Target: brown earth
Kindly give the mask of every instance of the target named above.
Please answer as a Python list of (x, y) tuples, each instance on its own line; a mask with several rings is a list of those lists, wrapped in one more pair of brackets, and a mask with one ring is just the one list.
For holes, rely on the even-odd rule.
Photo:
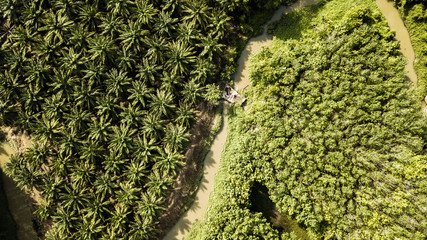
[(162, 239), (166, 234), (175, 224), (179, 219), (184, 211), (189, 207), (194, 200), (194, 195), (197, 190), (198, 184), (202, 176), (203, 161), (206, 154), (209, 143), (209, 139), (212, 138), (211, 133), (211, 128), (216, 124), (215, 114), (215, 110), (211, 108), (205, 103), (201, 103), (197, 108), (199, 112), (196, 117), (196, 122), (190, 131), (191, 134), (189, 148), (186, 152), (184, 160), (186, 164), (180, 171), (171, 191), (166, 201), (166, 210), (159, 218), (159, 230), (158, 239)]

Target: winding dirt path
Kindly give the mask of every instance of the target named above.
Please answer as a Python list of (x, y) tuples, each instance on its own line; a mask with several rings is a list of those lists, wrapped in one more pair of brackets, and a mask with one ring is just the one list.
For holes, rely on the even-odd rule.
[(408, 59), (407, 65), (405, 67), (406, 72), (409, 79), (417, 86), (418, 79), (414, 69), (415, 54), (408, 31), (404, 24), (398, 11), (394, 6), (393, 3), (387, 0), (376, 0), (377, 5), (385, 17), (387, 21), (389, 26), (392, 30), (396, 31), (396, 35), (395, 37), (400, 43), (400, 50), (403, 55)]

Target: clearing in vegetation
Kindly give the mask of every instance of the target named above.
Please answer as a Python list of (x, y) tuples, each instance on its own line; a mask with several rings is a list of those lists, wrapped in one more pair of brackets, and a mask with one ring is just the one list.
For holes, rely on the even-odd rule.
[[(228, 139), (207, 216), (192, 229), (188, 239), (353, 239), (425, 239), (427, 235), (427, 157), (425, 153), (426, 120), (422, 116), (415, 91), (404, 72), (405, 61), (399, 52), (399, 44), (373, 1), (365, 0), (332, 0), (286, 15), (280, 22), (276, 23), (275, 40), (270, 48), (265, 48), (252, 59), (250, 75), (253, 86), (245, 92), (248, 99), (247, 109), (235, 108), (230, 110)], [(263, 199), (267, 206), (254, 206), (254, 199)]]

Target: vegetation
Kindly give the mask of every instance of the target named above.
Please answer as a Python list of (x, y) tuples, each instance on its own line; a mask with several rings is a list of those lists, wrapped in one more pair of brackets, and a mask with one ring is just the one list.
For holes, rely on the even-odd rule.
[[(333, 0), (287, 15), (278, 25), (276, 39), (271, 48), (265, 48), (253, 58), (250, 75), (253, 87), (246, 92), (249, 103), (245, 111), (239, 108), (233, 108), (229, 117), (229, 135), (208, 214), (191, 232), (188, 239), (423, 239), (427, 237), (427, 213), (425, 208), (427, 201), (427, 157), (425, 150), (426, 123), (418, 106), (414, 91), (405, 77), (404, 68), (405, 61), (399, 52), (399, 47), (381, 14), (371, 0)], [(254, 191), (260, 184), (266, 187), (275, 208), (288, 223), (279, 225), (267, 217), (264, 210), (258, 210), (253, 205)]]
[(410, 34), (411, 39), (414, 50), (416, 54), (416, 59), (414, 65), (415, 70), (418, 76), (419, 84), (419, 91), (422, 98), (424, 98), (427, 94), (427, 13), (426, 9), (427, 5), (425, 1), (419, 0), (407, 0), (403, 1), (399, 0), (394, 0), (397, 7), (399, 7), (402, 17), (407, 28)]
[[(0, 2), (1, 43), (0, 58), (0, 124), (17, 126), (34, 137), (34, 145), (24, 154), (12, 156), (7, 172), (18, 186), (41, 194), (36, 212), (40, 220), (53, 223), (46, 235), (46, 239), (149, 239), (155, 236), (158, 216), (163, 212), (165, 199), (178, 171), (183, 165), (183, 154), (188, 145), (189, 129), (193, 124), (197, 103), (205, 99), (215, 105), (219, 93), (215, 83), (227, 79), (234, 70), (234, 63), (242, 37), (255, 31), (235, 27), (249, 19), (246, 15), (265, 7), (269, 11), (280, 3), (291, 2), (280, 0), (271, 1), (223, 0), (203, 1), (183, 0), (179, 1), (155, 0), (65, 1), (61, 0), (43, 1), (12, 0)], [(231, 19), (237, 15), (242, 19)]]

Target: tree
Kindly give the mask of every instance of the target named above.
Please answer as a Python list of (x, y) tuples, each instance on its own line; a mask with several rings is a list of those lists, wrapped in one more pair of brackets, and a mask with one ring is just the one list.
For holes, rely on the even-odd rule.
[(136, 129), (132, 129), (129, 125), (121, 124), (120, 123), (120, 127), (116, 126), (112, 126), (113, 133), (110, 136), (110, 142), (108, 146), (109, 149), (115, 151), (120, 154), (123, 153), (129, 154), (134, 148), (133, 138), (135, 133), (136, 133)]
[(176, 151), (183, 148), (185, 143), (187, 142), (190, 136), (191, 135), (187, 132), (185, 127), (181, 125), (169, 124), (166, 129), (165, 136), (163, 140), (166, 148), (167, 149), (175, 150)]
[(130, 80), (131, 80), (127, 75), (127, 73), (121, 70), (119, 72), (117, 69), (113, 68), (106, 75), (106, 79), (105, 79), (107, 90), (107, 94), (109, 94), (117, 98), (122, 98), (127, 89), (127, 88), (130, 84)]
[(198, 98), (202, 96), (202, 88), (201, 88), (199, 83), (195, 83), (197, 82), (195, 80), (191, 80), (184, 85), (184, 89), (182, 90), (182, 94), (184, 98), (184, 102), (188, 104), (192, 105), (196, 104)]
[(147, 86), (143, 81), (137, 81), (139, 80), (136, 81), (132, 81), (132, 87), (131, 87), (127, 90), (130, 94), (128, 98), (129, 102), (130, 101), (132, 100), (131, 104), (135, 106), (140, 105), (145, 109), (146, 103), (149, 99), (150, 94), (152, 93), (152, 89), (148, 87)]
[(185, 15), (181, 20), (186, 21), (188, 25), (192, 25), (197, 24), (196, 26), (200, 26), (200, 28), (204, 31), (206, 27), (209, 20), (210, 20), (209, 16), (211, 11), (211, 8), (203, 1), (190, 1), (185, 4), (183, 8), (183, 13), (184, 11)]
[(167, 68), (173, 73), (179, 75), (183, 74), (188, 72), (189, 68), (189, 65), (195, 61), (195, 57), (194, 55), (193, 48), (186, 45), (185, 43), (179, 41), (177, 42), (172, 42), (169, 46), (168, 56), (169, 58), (167, 62), (166, 63)]
[(143, 38), (150, 32), (147, 30), (141, 29), (139, 25), (136, 22), (132, 21), (128, 21), (128, 22), (123, 30), (119, 30), (120, 34), (118, 38), (122, 40), (121, 44), (123, 45), (124, 50), (132, 50), (136, 52), (141, 52), (143, 44)]
[(151, 93), (151, 98), (152, 100), (150, 104), (150, 112), (155, 115), (160, 116), (168, 116), (169, 112), (173, 109), (175, 108), (175, 104), (173, 102), (173, 95), (169, 92), (162, 90), (157, 89), (156, 95), (152, 94)]
[(46, 32), (46, 40), (62, 44), (64, 41), (64, 37), (65, 35), (70, 29), (73, 26), (74, 22), (70, 20), (67, 16), (61, 13), (60, 11), (54, 12), (52, 10), (48, 12), (48, 13), (44, 15), (45, 17), (42, 21), (44, 25), (40, 28), (37, 30), (44, 32)]
[(177, 116), (175, 120), (175, 122), (187, 128), (191, 127), (191, 123), (195, 118), (197, 111), (192, 108), (190, 104), (180, 103), (180, 105), (178, 109), (177, 110)]
[(205, 92), (202, 97), (212, 105), (217, 105), (221, 97), (221, 91), (218, 86), (217, 86), (214, 84), (207, 84), (205, 88)]
[(166, 209), (162, 206), (164, 202), (164, 198), (158, 196), (153, 193), (149, 192), (148, 192), (141, 194), (141, 199), (142, 200), (138, 201), (137, 216), (143, 216), (144, 219), (153, 220), (158, 216), (159, 212)]
[(111, 36), (105, 36), (101, 35), (103, 36), (92, 37), (94, 38), (89, 39), (88, 44), (89, 49), (88, 51), (91, 55), (90, 59), (102, 64), (110, 63), (115, 56), (116, 54), (117, 48)]
[(180, 160), (182, 160), (185, 157), (176, 150), (171, 149), (173, 148), (166, 147), (165, 149), (160, 151), (160, 156), (158, 156), (154, 165), (153, 164), (153, 169), (161, 171), (164, 175), (173, 176), (176, 174), (180, 167), (182, 167), (186, 164)]

